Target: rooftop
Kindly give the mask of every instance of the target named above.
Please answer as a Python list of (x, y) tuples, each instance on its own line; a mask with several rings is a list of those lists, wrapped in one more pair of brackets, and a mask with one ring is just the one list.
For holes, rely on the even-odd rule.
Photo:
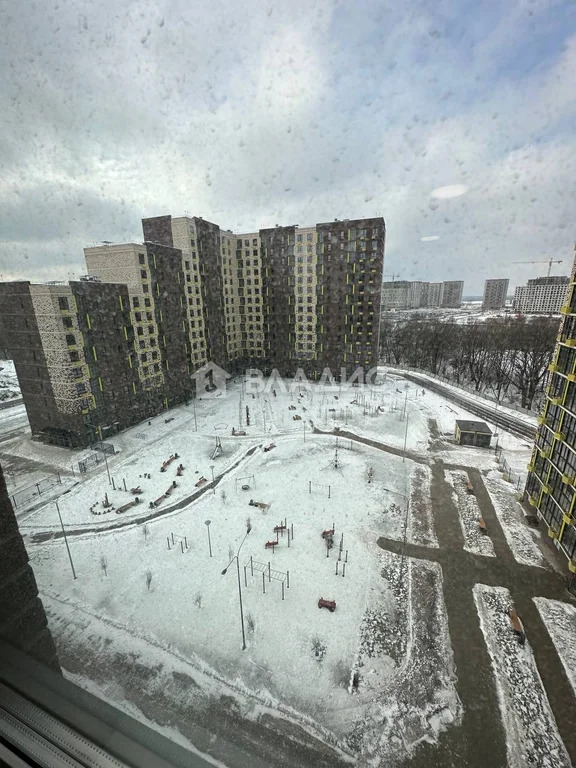
[(492, 435), (492, 432), (486, 423), (484, 422), (468, 420), (456, 420), (456, 424), (461, 432), (470, 432), (483, 433)]

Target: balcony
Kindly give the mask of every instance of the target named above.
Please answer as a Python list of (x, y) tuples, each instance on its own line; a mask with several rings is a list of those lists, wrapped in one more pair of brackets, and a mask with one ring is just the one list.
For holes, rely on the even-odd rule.
[(560, 343), (562, 343), (566, 346), (572, 348), (576, 347), (576, 338), (569, 338)]
[(562, 396), (556, 396), (551, 398), (550, 397), (550, 402), (554, 405), (561, 405), (562, 403)]
[(576, 480), (576, 478), (574, 475), (562, 474), (561, 478), (563, 483), (570, 485), (573, 485)]
[(561, 311), (560, 309), (561, 314), (566, 315), (570, 313), (570, 307), (569, 305), (565, 305), (561, 307)]
[(568, 561), (568, 565), (569, 569), (571, 572), (576, 574), (576, 559), (572, 559)]
[(554, 438), (558, 441), (563, 442), (565, 441), (566, 437), (565, 433), (558, 431), (554, 433)]
[(547, 532), (549, 537), (553, 539), (557, 539), (559, 534), (559, 531), (551, 527), (549, 527)]
[(540, 426), (544, 424), (545, 424), (545, 415), (542, 414), (537, 417), (537, 422)]
[(546, 459), (550, 458), (551, 454), (551, 448), (541, 449), (543, 448), (538, 448), (539, 451), (542, 458)]
[(538, 498), (535, 496), (530, 495), (528, 499), (529, 504), (532, 506), (537, 507), (538, 503)]
[(557, 363), (551, 363), (548, 367), (548, 371), (552, 372), (556, 372), (559, 370), (558, 367)]
[(563, 522), (567, 525), (571, 525), (574, 524), (575, 520), (570, 515), (564, 514), (562, 520), (563, 518)]

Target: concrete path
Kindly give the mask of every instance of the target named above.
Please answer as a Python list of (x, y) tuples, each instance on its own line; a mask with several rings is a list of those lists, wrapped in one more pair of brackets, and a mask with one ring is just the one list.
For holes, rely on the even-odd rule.
[[(382, 538), (377, 542), (381, 548), (407, 556), (438, 562), (442, 568), (444, 584), (444, 596), (458, 680), (457, 690), (464, 707), (463, 723), (460, 728), (451, 728), (442, 736), (438, 745), (425, 745), (406, 765), (417, 767), (457, 765), (461, 768), (505, 768), (507, 764), (505, 737), (491, 665), (471, 588), (477, 583), (507, 588), (522, 620), (560, 733), (572, 761), (576, 764), (576, 699), (550, 637), (533, 602), (533, 597), (540, 596), (557, 600), (571, 601), (563, 578), (555, 572), (518, 563), (511, 552), (479, 471), (475, 469), (453, 465), (444, 465), (439, 461), (432, 466), (432, 494), (434, 522), (439, 548), (429, 548)], [(452, 495), (452, 488), (444, 478), (444, 469), (467, 470), (497, 557), (486, 557), (465, 551), (462, 531)]]

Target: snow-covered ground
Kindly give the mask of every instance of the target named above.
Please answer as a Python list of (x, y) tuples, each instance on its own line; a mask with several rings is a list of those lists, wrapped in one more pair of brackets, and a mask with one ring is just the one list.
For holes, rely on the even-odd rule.
[(4, 401), (21, 397), (21, 393), (13, 361), (11, 360), (0, 360), (0, 401)]
[(534, 601), (551, 637), (557, 652), (576, 695), (576, 607), (567, 603), (539, 597), (535, 597)]
[(528, 640), (524, 646), (520, 645), (513, 632), (507, 611), (512, 603), (508, 589), (477, 584), (474, 588), (474, 596), (492, 664), (499, 700), (502, 719), (506, 730), (508, 763), (510, 768), (570, 768), (570, 760), (559, 734)]
[(546, 563), (537, 541), (541, 534), (526, 524), (521, 506), (516, 499), (516, 491), (512, 485), (504, 480), (498, 471), (490, 471), (484, 478), (484, 483), (488, 492), (501, 525), (508, 544), (516, 560), (527, 565), (544, 567)]
[[(338, 681), (352, 673), (360, 642), (359, 629), (375, 595), (391, 614), (394, 610), (389, 583), (381, 574), (380, 552), (375, 543), (379, 535), (401, 538), (405, 519), (388, 513), (389, 506), (409, 493), (413, 464), (365, 446), (339, 450), (335, 467), (335, 437), (288, 435), (276, 440), (276, 447), (266, 454), (261, 448), (224, 476), (216, 488), (188, 506), (142, 525), (74, 537), (69, 542), (78, 577), (73, 581), (62, 538), (28, 549), (41, 592), (69, 602), (126, 627), (136, 635), (173, 651), (224, 680), (235, 679), (264, 699), (271, 699), (309, 716), (342, 737), (352, 729), (360, 714), (357, 707), (350, 708), (350, 693)], [(221, 573), (243, 539), (248, 516), (253, 526), (239, 557), (248, 650), (243, 653), (235, 562), (224, 577)], [(264, 549), (265, 542), (275, 540), (274, 527), (284, 521), (294, 531), (292, 542), (284, 534), (274, 552)], [(317, 607), (320, 596), (337, 602), (335, 614)], [(328, 550), (320, 534), (334, 526), (334, 549)], [(210, 520), (212, 558), (209, 553), (206, 520)], [(250, 499), (270, 505), (266, 510), (249, 505)], [(272, 578), (288, 572), (282, 600), (282, 581)], [(146, 571), (151, 571), (150, 590), (146, 582)], [(384, 669), (388, 663), (383, 656), (378, 662)]]
[(469, 481), (467, 473), (463, 471), (449, 471), (445, 473), (446, 479), (453, 488), (452, 496), (457, 509), (464, 539), (464, 549), (477, 554), (494, 557), (495, 553), (491, 540), (487, 532), (483, 532), (480, 527), (481, 514), (479, 506), (473, 493), (468, 493), (467, 488)]

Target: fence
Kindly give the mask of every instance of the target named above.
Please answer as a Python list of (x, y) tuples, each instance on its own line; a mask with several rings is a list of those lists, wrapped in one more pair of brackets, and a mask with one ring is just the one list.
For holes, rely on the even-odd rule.
[(503, 456), (503, 452), (501, 446), (496, 449), (496, 457), (500, 470), (504, 473), (504, 477), (511, 483), (516, 486), (516, 490), (520, 492), (524, 487), (526, 481), (526, 477), (514, 471), (510, 465)]
[[(448, 378), (416, 367), (408, 368), (404, 365), (400, 365), (392, 363), (381, 363), (383, 367), (407, 373), (413, 372), (432, 379), (455, 389), (482, 399), (498, 407), (503, 407), (503, 409), (510, 409), (524, 415), (530, 415), (534, 416), (540, 411), (540, 405), (532, 410), (527, 409), (508, 401), (505, 401), (487, 393), (478, 391), (472, 386), (467, 386), (461, 383), (456, 383), (452, 380)], [(539, 398), (537, 394), (535, 401)]]
[(56, 473), (41, 480), (37, 483), (31, 485), (16, 492), (10, 496), (14, 510), (23, 506), (33, 499), (40, 496), (49, 489), (62, 482), (60, 474)]

